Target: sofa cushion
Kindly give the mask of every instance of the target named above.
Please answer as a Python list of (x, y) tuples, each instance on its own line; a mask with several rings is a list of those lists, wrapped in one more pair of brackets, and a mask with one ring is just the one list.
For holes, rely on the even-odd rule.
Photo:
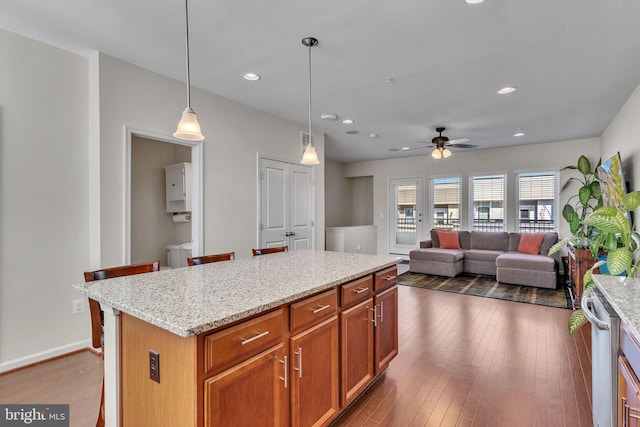
[(509, 234), (506, 232), (485, 232), (473, 231), (471, 234), (470, 249), (480, 249), (506, 252), (509, 248)]
[[(458, 237), (461, 249), (470, 249), (470, 237), (471, 233), (468, 231), (458, 231)], [(442, 232), (443, 230), (432, 229), (430, 232), (431, 236), (432, 248), (436, 248), (440, 247), (440, 241), (438, 237), (438, 231)]]
[(440, 244), (440, 248), (445, 249), (461, 249), (459, 240), (459, 236), (457, 231), (437, 231), (438, 237)]
[(535, 255), (539, 254), (544, 235), (545, 234), (539, 233), (523, 233), (520, 238), (520, 241), (517, 252), (522, 253)]
[(500, 255), (505, 253), (502, 251), (497, 251), (483, 250), (472, 249), (464, 251), (464, 256), (465, 260), (469, 260), (490, 262), (495, 263), (496, 258)]
[(498, 269), (503, 268), (507, 268), (525, 270), (534, 270), (551, 272), (555, 272), (555, 260), (551, 257), (539, 255), (534, 255), (515, 252), (508, 252), (501, 255), (496, 258), (496, 265)]
[[(558, 233), (554, 232), (548, 232), (544, 234), (539, 253), (542, 255), (548, 255), (550, 249), (558, 240)], [(520, 238), (523, 233), (512, 232), (514, 233), (509, 233), (509, 247), (508, 251), (513, 252), (517, 252), (520, 241)]]
[(410, 251), (410, 259), (416, 260), (440, 262), (452, 263), (460, 261), (464, 259), (464, 254), (463, 250), (434, 248), (428, 248), (424, 249), (417, 249)]

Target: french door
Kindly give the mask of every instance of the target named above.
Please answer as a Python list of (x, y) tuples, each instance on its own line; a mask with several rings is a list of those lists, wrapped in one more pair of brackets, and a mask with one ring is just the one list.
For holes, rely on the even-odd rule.
[(390, 179), (389, 190), (389, 254), (408, 255), (410, 250), (417, 248), (423, 235), (423, 177), (417, 177), (415, 178), (406, 178)]
[(298, 164), (264, 158), (259, 158), (260, 188), (259, 247), (264, 248), (288, 245), (289, 250), (304, 249), (311, 249), (313, 245), (313, 205), (312, 168)]

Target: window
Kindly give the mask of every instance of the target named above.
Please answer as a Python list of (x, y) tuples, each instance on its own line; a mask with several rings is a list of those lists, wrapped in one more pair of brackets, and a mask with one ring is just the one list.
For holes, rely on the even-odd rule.
[(460, 205), (461, 183), (460, 177), (451, 177), (447, 178), (436, 178), (432, 179), (433, 221), (433, 228), (438, 229), (460, 230)]
[(505, 175), (490, 175), (488, 176), (476, 176), (470, 178), (470, 193), (472, 201), (472, 211), (473, 225), (472, 229), (478, 231), (505, 231), (505, 212), (504, 208), (505, 198)]
[(555, 202), (558, 199), (557, 172), (539, 172), (537, 173), (525, 173), (517, 174), (517, 208), (520, 213), (517, 227), (519, 232), (549, 232), (557, 230), (557, 224)]

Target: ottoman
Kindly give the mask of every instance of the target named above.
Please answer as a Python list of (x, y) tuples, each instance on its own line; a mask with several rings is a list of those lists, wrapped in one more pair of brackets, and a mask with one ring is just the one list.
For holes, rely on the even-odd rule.
[(453, 277), (463, 272), (463, 266), (464, 254), (463, 250), (455, 249), (427, 248), (421, 248), (410, 251), (409, 271), (434, 275)]

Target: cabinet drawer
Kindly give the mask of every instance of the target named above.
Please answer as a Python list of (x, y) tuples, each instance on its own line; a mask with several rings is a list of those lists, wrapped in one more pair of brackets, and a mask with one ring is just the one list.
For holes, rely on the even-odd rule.
[(376, 292), (380, 290), (388, 287), (397, 283), (397, 265), (389, 268), (379, 271), (375, 273), (375, 284), (374, 289)]
[(336, 315), (337, 311), (337, 291), (335, 288), (317, 295), (307, 298), (291, 305), (290, 309), (291, 331), (310, 326), (331, 316)]
[(224, 367), (232, 363), (235, 364), (264, 350), (283, 341), (283, 332), (286, 327), (283, 308), (221, 331), (204, 337), (204, 369), (205, 373)]
[(373, 293), (373, 279), (372, 274), (353, 281), (341, 286), (341, 306), (345, 307), (368, 298)]

